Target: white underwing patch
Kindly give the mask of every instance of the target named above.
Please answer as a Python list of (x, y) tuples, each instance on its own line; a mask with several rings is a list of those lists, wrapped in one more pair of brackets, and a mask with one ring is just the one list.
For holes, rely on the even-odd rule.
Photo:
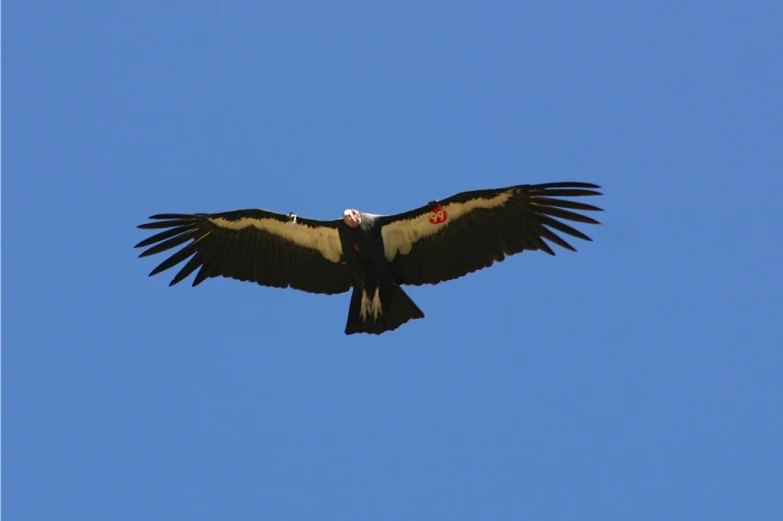
[(447, 216), (445, 222), (435, 223), (430, 221), (431, 213), (426, 212), (410, 219), (392, 222), (382, 227), (381, 233), (384, 245), (385, 256), (390, 262), (398, 254), (405, 255), (409, 253), (416, 242), (434, 234), (451, 223), (451, 222), (476, 209), (483, 208), (494, 208), (504, 205), (513, 195), (513, 190), (507, 190), (491, 198), (476, 198), (468, 201), (451, 203), (443, 206)]
[(334, 263), (339, 262), (342, 256), (342, 248), (338, 230), (330, 227), (314, 227), (298, 222), (283, 223), (274, 219), (267, 219), (243, 218), (236, 220), (229, 220), (218, 216), (209, 220), (217, 226), (228, 229), (239, 230), (251, 227), (271, 233), (287, 240), (299, 246), (319, 251), (323, 257)]

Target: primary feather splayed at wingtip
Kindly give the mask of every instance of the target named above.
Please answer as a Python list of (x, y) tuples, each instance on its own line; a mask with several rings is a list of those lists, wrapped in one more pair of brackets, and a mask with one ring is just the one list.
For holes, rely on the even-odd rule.
[(592, 238), (567, 224), (562, 220), (597, 225), (601, 223), (597, 220), (576, 211), (584, 211), (600, 212), (604, 210), (594, 205), (562, 198), (573, 197), (600, 196), (604, 194), (595, 190), (601, 187), (593, 183), (577, 182), (558, 182), (533, 185), (525, 185), (518, 187), (519, 193), (528, 204), (535, 209), (532, 216), (527, 220), (531, 230), (538, 234), (535, 241), (541, 250), (553, 256), (557, 254), (541, 239), (545, 239), (575, 253), (577, 249), (555, 232), (559, 232), (586, 241), (592, 242)]
[[(603, 209), (593, 205), (561, 198), (566, 197), (583, 197), (600, 196), (604, 194), (596, 190), (602, 188), (597, 184), (579, 182), (559, 182), (534, 185), (525, 185), (521, 187), (522, 191), (530, 195), (534, 201), (549, 207), (565, 208), (573, 210), (602, 212)], [(601, 224), (597, 221), (586, 216), (572, 212), (562, 211), (561, 216), (567, 219), (590, 224)]]
[[(596, 184), (584, 182), (572, 181), (567, 181), (565, 182), (559, 182), (543, 183), (531, 185), (523, 185), (528, 187), (544, 189), (557, 188), (576, 188), (595, 189), (599, 189), (602, 187)], [(603, 195), (597, 192), (593, 192), (593, 195)]]
[[(178, 220), (171, 220), (174, 214), (163, 214), (168, 226), (174, 228), (159, 233), (137, 244), (136, 247), (151, 246), (140, 254), (139, 257), (144, 257), (160, 253), (178, 246), (188, 241), (193, 241), (163, 261), (150, 272), (148, 276), (153, 276), (166, 270), (180, 263), (192, 255), (196, 254), (191, 260), (182, 267), (169, 284), (173, 286), (185, 278), (198, 268), (203, 266), (203, 255), (198, 254), (197, 247), (200, 240), (209, 235), (210, 231), (198, 228), (196, 216), (182, 215)], [(208, 277), (208, 269), (202, 269), (199, 277), (193, 282), (193, 286), (197, 285)], [(154, 228), (161, 228), (162, 226), (154, 226)], [(157, 225), (162, 223), (149, 223)]]

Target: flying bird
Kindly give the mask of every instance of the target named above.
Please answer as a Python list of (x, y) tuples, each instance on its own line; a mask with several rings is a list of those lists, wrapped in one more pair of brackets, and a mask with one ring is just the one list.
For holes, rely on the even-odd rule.
[(505, 257), (527, 251), (541, 250), (555, 256), (547, 241), (569, 250), (576, 251), (559, 233), (591, 242), (588, 236), (567, 224), (563, 220), (592, 224), (599, 222), (577, 211), (603, 211), (598, 207), (565, 198), (601, 195), (596, 184), (578, 182), (560, 182), (541, 184), (524, 184), (504, 188), (469, 191), (396, 215), (379, 215), (346, 208), (340, 220), (317, 220), (260, 209), (248, 209), (219, 213), (151, 215), (150, 222), (137, 226), (146, 230), (164, 230), (136, 244), (136, 248), (148, 247), (138, 256), (145, 257), (185, 245), (151, 271), (150, 277), (189, 259), (169, 283), (170, 287), (198, 270), (191, 285), (196, 286), (208, 278), (221, 276), (278, 288), (291, 288), (317, 294), (340, 294), (353, 290), (344, 334), (366, 333), (379, 334), (394, 330), (411, 320), (424, 318), (424, 314), (400, 286), (434, 284), (458, 278), (502, 261)]

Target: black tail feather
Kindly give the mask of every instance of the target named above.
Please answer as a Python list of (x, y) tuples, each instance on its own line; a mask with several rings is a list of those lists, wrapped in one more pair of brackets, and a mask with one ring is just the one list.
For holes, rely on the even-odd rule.
[[(345, 334), (365, 333), (379, 335), (385, 332), (394, 330), (410, 320), (424, 318), (424, 314), (406, 293), (395, 282), (391, 281), (381, 285), (378, 289), (378, 296), (375, 307), (373, 303), (376, 290), (354, 288), (350, 305)], [(364, 317), (362, 301), (364, 295)], [(379, 300), (380, 306), (376, 305)]]

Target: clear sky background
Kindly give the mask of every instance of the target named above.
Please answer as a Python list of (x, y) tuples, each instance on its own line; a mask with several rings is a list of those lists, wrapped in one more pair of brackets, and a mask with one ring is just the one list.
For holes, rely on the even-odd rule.
[[(783, 3), (776, 1), (581, 2), (262, 2), (42, 1), (3, 4), (2, 383), (3, 514), (13, 520), (298, 520), (783, 520), (783, 301), (781, 297), (783, 198)], [(153, 213), (222, 211), (258, 207), (330, 220), (350, 206), (378, 213), (400, 212), (463, 190), (570, 179), (603, 185), (601, 227), (582, 227), (595, 241), (575, 243), (580, 252), (523, 253), (480, 273), (438, 286), (407, 288), (428, 317), (381, 337), (343, 335), (350, 296), (325, 297), (220, 279), (168, 288), (172, 274), (146, 277), (162, 258), (138, 259), (132, 245), (148, 235), (134, 228)]]

